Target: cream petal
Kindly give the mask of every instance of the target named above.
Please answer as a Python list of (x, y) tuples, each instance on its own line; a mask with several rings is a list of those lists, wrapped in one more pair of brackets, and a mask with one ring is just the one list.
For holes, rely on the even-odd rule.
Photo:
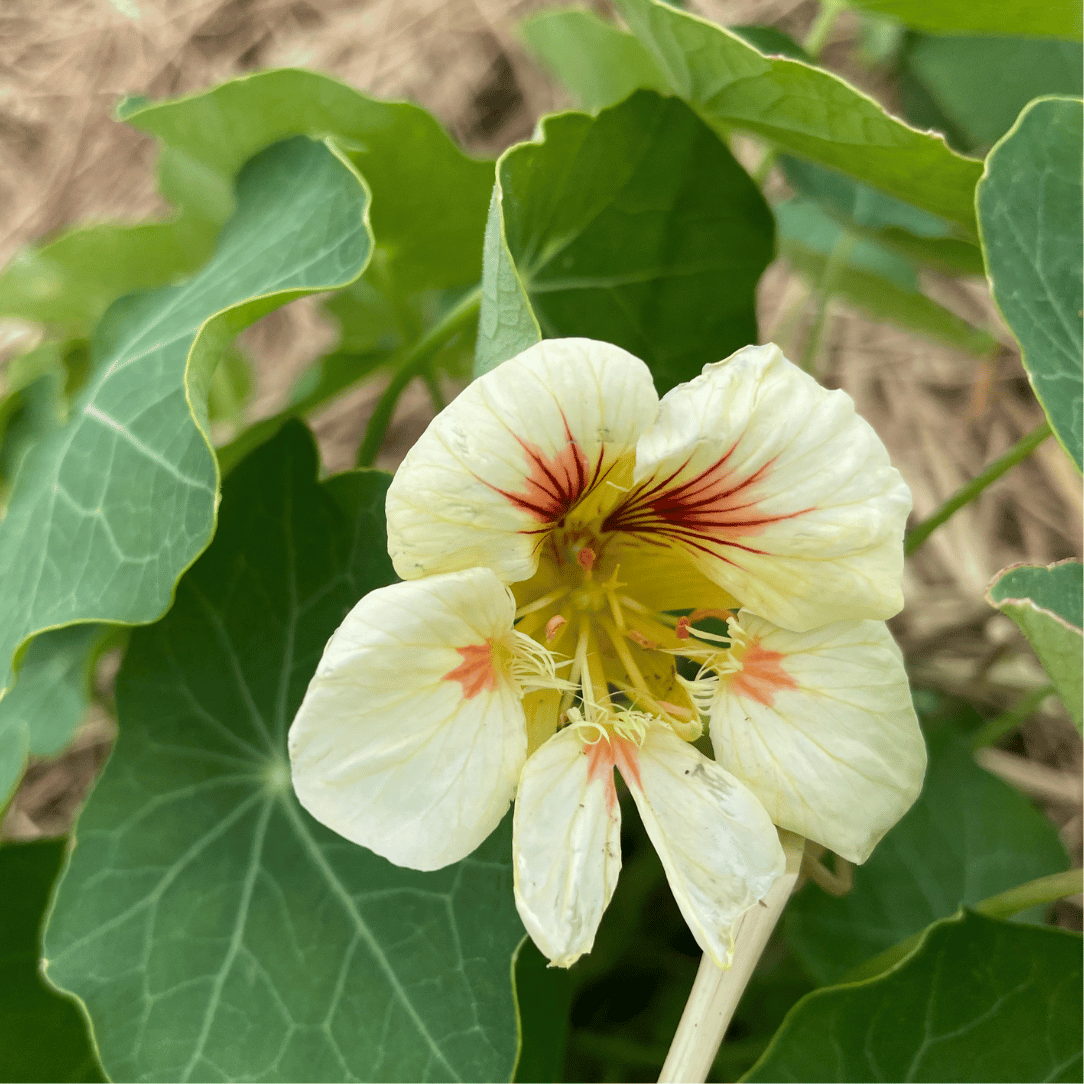
[(387, 498), (389, 551), (397, 572), (405, 579), (477, 566), (489, 567), (508, 583), (528, 579), (536, 568), (539, 534), (593, 487), (605, 486), (604, 477), (621, 455), (631, 456), (636, 440), (656, 416), (658, 400), (646, 365), (617, 346), (585, 339), (554, 339), (541, 342), (470, 384), (432, 423), (410, 451), (392, 481)]
[(721, 967), (729, 967), (735, 922), (764, 896), (785, 869), (785, 857), (776, 831), (762, 805), (737, 779), (663, 725), (652, 725), (637, 755), (617, 762), (660, 858), (677, 903), (699, 945)]
[(740, 627), (761, 650), (779, 656), (768, 664), (777, 677), (744, 685), (740, 678), (721, 678), (711, 710), (710, 732), (717, 760), (752, 789), (777, 825), (810, 838), (854, 862), (863, 862), (886, 831), (904, 814), (920, 792), (926, 763), (926, 752), (899, 650), (882, 621), (841, 622), (804, 633), (791, 633), (743, 612)]
[(515, 897), (521, 920), (541, 952), (556, 966), (567, 967), (591, 949), (601, 917), (613, 894), (621, 867), (620, 810), (614, 785), (612, 749), (605, 739), (587, 747), (575, 728), (565, 728), (549, 740), (525, 764), (516, 798), (513, 843)]
[(658, 420), (637, 442), (635, 486), (621, 511), (611, 516), (610, 523), (652, 544), (679, 543), (700, 569), (750, 610), (786, 628), (803, 630), (838, 619), (886, 618), (901, 609), (902, 534), (911, 503), (909, 491), (871, 427), (854, 413), (853, 401), (843, 391), (828, 391), (784, 358), (778, 347), (770, 345), (743, 348), (725, 361), (706, 366), (701, 376), (670, 391), (661, 401)]
[(487, 569), (471, 570), (383, 588), (368, 594), (352, 609), (329, 642), (288, 735), (294, 786), (302, 805), (329, 828), (400, 865), (427, 870), (441, 867), (469, 855), (497, 825), (509, 805), (526, 753), (526, 724), (518, 687), (494, 663), (490, 645), (510, 636), (515, 609), (509, 590)]

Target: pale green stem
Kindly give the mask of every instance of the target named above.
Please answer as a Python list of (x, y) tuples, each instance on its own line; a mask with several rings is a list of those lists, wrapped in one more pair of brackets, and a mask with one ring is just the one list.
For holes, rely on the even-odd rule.
[(1008, 918), (1034, 907), (1053, 903), (1067, 896), (1079, 894), (1082, 890), (1082, 870), (1077, 868), (1033, 880), (988, 898), (975, 906), (974, 910), (991, 918)]
[[(1082, 885), (1082, 869), (1074, 869), (1028, 882), (986, 899), (970, 907), (974, 911), (993, 918), (1007, 918), (1034, 907), (1052, 903), (1066, 896), (1080, 893)], [(910, 954), (916, 948), (926, 931), (920, 931), (849, 971), (840, 981), (846, 983), (860, 981), (880, 975)]]
[(802, 43), (803, 50), (814, 58), (818, 56), (824, 47), (837, 18), (846, 5), (842, 0), (823, 0), (819, 11)]
[(979, 475), (963, 487), (930, 516), (906, 533), (904, 544), (905, 555), (912, 555), (933, 532), (967, 504), (973, 500), (986, 488), (1034, 452), (1037, 447), (1052, 434), (1049, 423), (1045, 421), (1036, 429), (1022, 438), (1003, 455), (992, 463)]
[(412, 380), (427, 373), (430, 360), (448, 342), (476, 317), (480, 308), (481, 290), (479, 286), (469, 293), (419, 340), (406, 354), (385, 391), (377, 403), (369, 422), (358, 455), (357, 463), (359, 467), (370, 467), (378, 455), (400, 395)]
[(976, 729), (970, 739), (972, 749), (978, 749), (995, 744), (1019, 728), (1041, 705), (1049, 696), (1055, 693), (1053, 684), (1047, 684), (1028, 693), (1013, 707)]
[(808, 334), (801, 362), (801, 368), (812, 375), (816, 376), (816, 365), (821, 346), (830, 306), (834, 296), (836, 283), (854, 244), (854, 238), (848, 231), (842, 231), (827, 259), (821, 282), (817, 291), (817, 305), (813, 321)]

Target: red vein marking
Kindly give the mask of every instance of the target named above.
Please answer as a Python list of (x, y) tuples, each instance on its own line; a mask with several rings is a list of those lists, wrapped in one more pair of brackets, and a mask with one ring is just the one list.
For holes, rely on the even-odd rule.
[(762, 647), (759, 641), (752, 641), (742, 657), (742, 670), (731, 676), (730, 681), (734, 691), (769, 707), (773, 705), (776, 692), (780, 689), (797, 688), (797, 682), (782, 666), (783, 654)]
[(493, 647), (489, 641), (482, 644), (456, 648), (457, 652), (463, 660), (461, 664), (443, 676), (442, 680), (459, 682), (462, 687), (464, 699), (469, 700), (483, 691), (492, 691), (496, 688), (498, 676), (493, 661)]
[(528, 513), (540, 524), (552, 524), (558, 522), (577, 502), (598, 478), (604, 453), (601, 448), (593, 471), (585, 454), (573, 436), (565, 421), (566, 444), (554, 455), (550, 457), (536, 445), (524, 440), (515, 433), (511, 434), (527, 455), (528, 467), (524, 490), (517, 492), (505, 490), (480, 479), (518, 508)]
[(725, 546), (756, 554), (765, 552), (739, 543), (735, 539), (759, 534), (768, 525), (812, 511), (811, 507), (780, 515), (768, 515), (755, 512), (759, 500), (753, 491), (768, 475), (775, 460), (770, 460), (741, 481), (736, 481), (726, 465), (735, 448), (735, 444), (711, 466), (691, 478), (678, 483), (677, 478), (688, 467), (691, 457), (665, 477), (642, 483), (603, 521), (602, 530), (620, 531), (665, 541), (679, 542), (725, 560), (720, 553), (709, 547)]
[(643, 787), (640, 773), (639, 748), (633, 741), (614, 736), (612, 740), (614, 760), (628, 786), (634, 785), (642, 791)]

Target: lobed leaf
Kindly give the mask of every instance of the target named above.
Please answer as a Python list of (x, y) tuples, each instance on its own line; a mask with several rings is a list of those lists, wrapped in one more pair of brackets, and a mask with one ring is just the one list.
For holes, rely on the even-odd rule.
[[(830, 896), (811, 883), (801, 890), (789, 904), (785, 919), (788, 943), (814, 979), (822, 983), (835, 982), (863, 961), (906, 939), (934, 922), (1025, 881), (1067, 869), (1069, 860), (1053, 824), (1019, 793), (977, 765), (969, 748), (960, 741), (943, 738), (931, 742), (929, 767), (921, 796), (862, 866), (854, 868), (854, 890), (841, 897)], [(1041, 911), (1023, 917), (1042, 920)]]
[(6, 889), (0, 896), (0, 971), (5, 979), (0, 986), (0, 1080), (31, 1082), (63, 1081), (78, 1084), (104, 1080), (86, 1024), (76, 1005), (47, 986), (41, 975), (41, 928), (53, 885), (66, 851), (66, 839), (7, 844), (0, 848), (0, 882)]
[(1010, 616), (1021, 628), (1079, 728), (1083, 721), (1082, 687), (1084, 683), (1082, 598), (1084, 594), (1084, 566), (1074, 561), (1064, 561), (1048, 566), (1017, 565), (1002, 571), (989, 586), (986, 597), (990, 604)]
[(0, 532), (0, 609), (6, 617), (0, 640), (0, 683), (11, 686), (11, 660), (22, 644), (45, 629), (92, 620), (134, 624), (153, 621), (169, 606), (177, 578), (205, 547), (213, 531), (218, 496), (216, 462), (207, 437), (206, 388), (217, 361), (237, 331), (272, 309), (302, 294), (343, 286), (363, 271), (372, 245), (366, 221), (367, 193), (359, 176), (328, 147), (303, 137), (269, 148), (246, 166), (238, 180), (238, 212), (224, 230), (215, 258), (187, 283), (120, 301), (107, 313), (94, 339), (92, 375), (73, 403), (67, 423), (32, 447), (21, 467)]
[(206, 175), (217, 179), (220, 189), (254, 153), (286, 137), (303, 133), (317, 139), (332, 137), (363, 176), (372, 194), (371, 225), (384, 270), (403, 289), (444, 288), (476, 282), (480, 274), (482, 236), (493, 177), (493, 163), (470, 159), (459, 150), (431, 114), (411, 103), (378, 101), (329, 76), (297, 69), (282, 69), (242, 76), (208, 91), (161, 103), (135, 102), (121, 110), (124, 121), (159, 138), (169, 149), (173, 197), (186, 201), (207, 189)]
[(617, 7), (637, 37), (648, 47), (675, 92), (691, 103), (710, 125), (723, 132), (735, 127), (755, 133), (793, 154), (819, 162), (955, 223), (971, 233), (975, 227), (973, 191), (981, 171), (980, 163), (954, 153), (939, 135), (914, 129), (886, 112), (876, 102), (835, 75), (798, 60), (782, 57), (766, 57), (735, 33), (659, 0), (617, 0)]
[(759, 191), (722, 142), (683, 102), (643, 90), (594, 118), (574, 112), (545, 118), (538, 141), (513, 146), (499, 161), (486, 238), (476, 369), (481, 374), (544, 336), (584, 336), (617, 343), (650, 365), (660, 392), (697, 374), (702, 366), (756, 340), (755, 288), (774, 252), (774, 222)]
[(106, 1069), (115, 1080), (509, 1080), (517, 1045), (510, 961), (524, 934), (512, 901), (509, 822), (467, 860), (431, 874), (399, 868), (325, 829), (301, 809), (291, 788), (286, 733), (329, 636), (361, 594), (395, 580), (386, 548), (383, 508), (388, 475), (355, 471), (316, 485), (317, 458), (310, 434), (293, 421), (226, 478), (220, 526), (212, 545), (181, 581), (174, 606), (160, 623), (134, 633), (116, 685), (121, 732), (115, 751), (77, 826), (75, 849), (60, 886), (46, 936), (49, 978), (86, 1004)]
[(1082, 272), (1082, 101), (1051, 97), (1034, 102), (1025, 109), (1013, 129), (991, 151), (975, 197), (988, 275), (995, 302), (1021, 347), (1025, 370), (1056, 436), (1080, 471), (1082, 464), (1084, 381), (1082, 374), (1084, 279)]
[(866, 981), (822, 989), (807, 995), (791, 1010), (763, 1056), (741, 1080), (758, 1081), (1072, 1081), (1080, 1078), (1082, 1066), (1079, 1004), (1081, 997), (1081, 935), (1055, 928), (1021, 926), (966, 912), (932, 925), (915, 951), (884, 975)]

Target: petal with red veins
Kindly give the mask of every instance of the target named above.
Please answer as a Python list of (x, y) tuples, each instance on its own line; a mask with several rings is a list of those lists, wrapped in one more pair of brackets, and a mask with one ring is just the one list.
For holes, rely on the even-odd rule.
[(498, 824), (509, 804), (527, 749), (526, 722), (518, 688), (504, 673), (492, 649), (510, 637), (515, 605), (508, 589), (487, 569), (472, 570), (398, 584), (371, 592), (352, 609), (329, 642), (288, 735), (294, 786), (302, 805), (326, 826), (400, 865), (426, 870), (442, 867), (470, 854)]
[(541, 952), (556, 966), (567, 967), (591, 949), (601, 917), (613, 894), (621, 865), (620, 816), (613, 779), (614, 758), (611, 743), (603, 738), (588, 746), (577, 728), (565, 728), (549, 740), (526, 762), (516, 798), (513, 845), (515, 897), (522, 921)]
[(750, 643), (742, 672), (721, 676), (711, 709), (710, 732), (717, 760), (754, 792), (777, 824), (824, 845), (850, 861), (862, 862), (918, 796), (925, 770), (926, 752), (899, 651), (882, 621), (841, 622), (803, 633), (791, 633), (743, 612), (740, 624)]
[(721, 967), (729, 966), (733, 943), (733, 927), (741, 916), (764, 897), (785, 868), (784, 853), (768, 814), (753, 794), (724, 768), (675, 735), (667, 726), (653, 725), (639, 750), (632, 742), (619, 749), (617, 763), (635, 801), (648, 834), (657, 851), (679, 907), (700, 947)]
[(834, 620), (889, 617), (901, 608), (902, 534), (911, 503), (909, 491), (871, 427), (854, 413), (853, 401), (843, 391), (828, 391), (784, 358), (777, 346), (746, 347), (723, 362), (706, 366), (701, 376), (670, 391), (661, 402), (658, 420), (637, 443), (635, 487), (606, 521), (607, 529), (624, 531), (645, 545), (662, 549), (680, 547), (704, 574), (737, 598), (745, 608), (783, 627), (802, 631)]
[(583, 339), (553, 339), (539, 343), (473, 382), (435, 419), (407, 455), (391, 483), (387, 500), (389, 550), (397, 572), (405, 579), (477, 566), (490, 568), (508, 583), (529, 579), (537, 567), (539, 539), (592, 492), (612, 502), (620, 490), (604, 488), (621, 455), (630, 458), (638, 438), (654, 419), (659, 404), (648, 368), (641, 361), (614, 345)]

